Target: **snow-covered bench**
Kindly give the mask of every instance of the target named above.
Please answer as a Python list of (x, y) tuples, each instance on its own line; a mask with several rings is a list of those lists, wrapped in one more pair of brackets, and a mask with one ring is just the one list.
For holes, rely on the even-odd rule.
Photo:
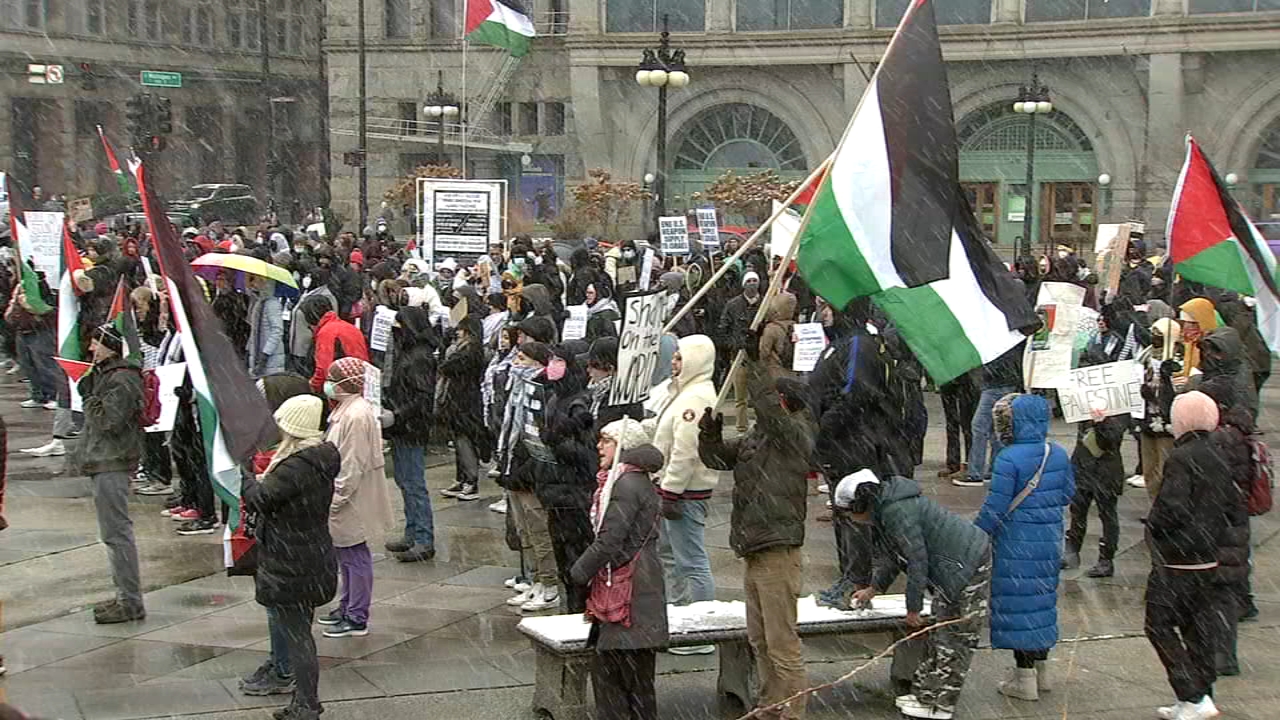
[[(580, 614), (524, 618), (517, 628), (530, 639), (536, 655), (535, 689), (532, 703), (534, 712), (560, 720), (589, 720), (586, 689), (593, 651), (587, 644), (590, 625)], [(758, 688), (754, 656), (746, 636), (745, 604), (741, 602), (708, 601), (684, 606), (668, 606), (669, 647), (716, 644), (719, 658), (718, 693), (722, 696), (733, 696), (747, 708), (753, 708)], [(904, 595), (883, 595), (876, 597), (870, 610), (841, 611), (817, 605), (812, 595), (800, 598), (797, 605), (797, 625), (800, 637), (839, 634), (857, 634), (899, 630), (906, 612)]]

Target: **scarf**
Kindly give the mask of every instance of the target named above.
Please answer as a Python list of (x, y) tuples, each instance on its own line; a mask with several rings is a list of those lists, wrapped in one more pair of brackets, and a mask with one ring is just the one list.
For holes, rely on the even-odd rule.
[(608, 310), (613, 310), (616, 314), (618, 311), (618, 307), (615, 301), (610, 298), (600, 298), (595, 304), (587, 306), (587, 310), (588, 318)]
[(599, 535), (611, 498), (612, 492), (618, 478), (629, 472), (642, 472), (641, 468), (625, 463), (620, 463), (611, 470), (599, 470), (597, 474), (597, 488), (594, 494), (592, 506), (590, 512), (590, 519), (595, 535)]
[(611, 390), (614, 376), (610, 375), (589, 383), (588, 388), (591, 398), (591, 412), (594, 417), (598, 417), (600, 408), (605, 405), (609, 397)]
[(487, 366), (484, 373), (481, 386), (484, 417), (489, 418), (491, 414), (495, 395), (495, 385), (498, 375), (508, 371), (519, 349), (514, 347), (504, 355), (495, 354)]
[(508, 471), (512, 453), (510, 451), (521, 438), (526, 424), (529, 403), (537, 387), (534, 380), (544, 369), (537, 367), (523, 367), (511, 365), (507, 386), (508, 395), (503, 417), (502, 428), (499, 439), (499, 451), (508, 462)]
[(263, 475), (270, 475), (281, 462), (290, 456), (308, 448), (314, 447), (325, 441), (323, 435), (308, 439), (300, 438), (281, 432), (282, 439), (275, 449), (274, 454)]

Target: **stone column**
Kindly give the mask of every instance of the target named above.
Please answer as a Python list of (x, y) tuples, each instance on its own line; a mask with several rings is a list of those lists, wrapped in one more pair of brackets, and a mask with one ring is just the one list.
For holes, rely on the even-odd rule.
[(844, 28), (849, 29), (868, 29), (874, 26), (873, 7), (871, 0), (844, 0)]
[(570, 15), (569, 22), (569, 33), (577, 35), (595, 35), (603, 32), (602, 19), (602, 11), (604, 0), (565, 0)]
[(1183, 147), (1186, 128), (1183, 119), (1185, 93), (1181, 53), (1153, 54), (1148, 59), (1148, 94), (1147, 139), (1144, 163), (1144, 176), (1138, 179), (1145, 192), (1139, 192), (1139, 203), (1144, 205), (1148, 239), (1162, 237), (1174, 185), (1184, 157)]
[(584, 167), (610, 167), (609, 142), (609, 135), (606, 129), (601, 97), (601, 68), (594, 66), (571, 66), (569, 70), (570, 88), (575, 130), (579, 139), (578, 153)]
[(873, 70), (867, 63), (863, 63), (861, 71), (853, 62), (842, 64), (843, 72), (843, 87), (845, 114), (846, 121), (851, 117), (861, 97), (869, 84), (867, 78), (863, 75), (863, 71), (869, 73)]
[(733, 25), (733, 0), (705, 0), (705, 30), (709, 33), (727, 33), (732, 31)]
[(994, 0), (992, 9), (993, 17), (993, 23), (1000, 24), (1014, 24), (1021, 23), (1022, 19), (1022, 4), (1023, 0)]

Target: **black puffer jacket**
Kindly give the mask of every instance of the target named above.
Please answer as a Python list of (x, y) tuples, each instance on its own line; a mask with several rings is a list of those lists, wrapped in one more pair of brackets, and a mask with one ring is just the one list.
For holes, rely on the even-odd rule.
[(289, 606), (319, 607), (331, 601), (337, 589), (337, 558), (329, 530), (329, 513), (333, 495), (333, 483), (342, 465), (338, 449), (331, 443), (326, 442), (290, 455), (259, 483), (250, 476), (245, 478), (242, 494), (246, 507), (261, 516), (257, 532), (259, 552), (255, 597), (259, 604), (270, 607)]
[(560, 346), (556, 348), (556, 356), (565, 359), (565, 374), (557, 381), (546, 381), (544, 393), (545, 409), (540, 435), (542, 442), (554, 455), (555, 463), (536, 461), (534, 473), (536, 495), (543, 506), (550, 508), (587, 508), (596, 485), (598, 462), (595, 433), (595, 419), (591, 411), (591, 398), (586, 387), (587, 376), (574, 355)]
[(1177, 438), (1164, 466), (1162, 484), (1147, 519), (1147, 532), (1154, 565), (1198, 565), (1217, 561), (1219, 541), (1227, 530), (1230, 495), (1222, 491), (1222, 486), (1233, 475), (1212, 432), (1194, 429)]
[(426, 445), (434, 418), (434, 397), (436, 382), (436, 363), (435, 352), (440, 340), (431, 324), (429, 312), (426, 308), (404, 307), (397, 314), (398, 327), (392, 329), (395, 352), (391, 379), (383, 398), (383, 406), (395, 414), (394, 423), (382, 433), (387, 438), (414, 444)]
[(1229, 480), (1225, 477), (1213, 487), (1221, 494), (1227, 522), (1217, 538), (1219, 567), (1216, 574), (1216, 581), (1220, 584), (1237, 584), (1246, 582), (1249, 576), (1250, 536), (1250, 524), (1246, 501), (1247, 494), (1252, 478), (1252, 457), (1247, 435), (1238, 426), (1225, 424), (1213, 433), (1213, 440), (1218, 448), (1218, 453), (1230, 471)]
[(699, 435), (699, 458), (710, 469), (734, 472), (733, 504), (731, 513), (730, 545), (740, 558), (777, 546), (803, 546), (806, 513), (807, 479), (817, 425), (809, 408), (789, 413), (780, 404), (774, 383), (758, 362), (748, 361), (744, 367), (751, 406), (756, 411), (757, 423), (748, 435), (736, 441), (724, 441), (722, 434), (702, 430)]
[(1237, 407), (1247, 410), (1251, 420), (1256, 421), (1258, 410), (1258, 397), (1253, 381), (1252, 366), (1245, 360), (1243, 346), (1238, 331), (1230, 327), (1221, 327), (1209, 332), (1201, 341), (1201, 355), (1200, 368), (1204, 374), (1193, 378), (1188, 389), (1199, 389), (1214, 396), (1222, 407), (1227, 410)]
[[(1117, 497), (1122, 494), (1125, 474), (1120, 449), (1128, 424), (1128, 416), (1111, 416), (1099, 422), (1087, 421), (1080, 424), (1077, 443), (1072, 454), (1076, 484), (1079, 491), (1090, 491), (1108, 496)], [(1094, 456), (1090, 443), (1102, 453), (1098, 456)], [(1092, 433), (1092, 440), (1087, 440)]]
[(471, 337), (465, 342), (457, 342), (446, 351), (438, 366), (438, 396), (437, 411), (443, 425), (453, 433), (466, 436), (476, 444), (481, 460), (487, 462), (492, 453), (492, 439), (483, 421), (481, 383), (486, 365), (482, 343), (482, 331), (474, 318), (469, 317), (463, 320)]

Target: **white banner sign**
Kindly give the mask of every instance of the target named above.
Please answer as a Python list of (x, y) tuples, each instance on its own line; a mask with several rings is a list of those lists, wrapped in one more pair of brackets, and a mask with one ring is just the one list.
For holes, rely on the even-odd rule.
[(159, 382), (159, 388), (160, 414), (155, 424), (144, 429), (146, 433), (171, 432), (175, 423), (179, 400), (176, 394), (176, 389), (182, 385), (187, 373), (187, 366), (185, 362), (158, 366), (154, 371)]
[(661, 250), (664, 256), (679, 255), (688, 255), (690, 251), (687, 222), (685, 216), (664, 216), (659, 218), (659, 226)]
[(651, 283), (653, 266), (655, 258), (655, 251), (651, 248), (647, 248), (644, 254), (639, 277), (637, 281), (640, 291), (649, 291)]
[(386, 352), (389, 345), (393, 328), (397, 313), (386, 306), (380, 305), (375, 310), (375, 315), (372, 323), (370, 339), (370, 350)]
[(381, 410), (381, 384), (382, 372), (375, 366), (366, 362), (363, 379), (364, 381), (363, 398)]
[(1072, 366), (1074, 345), (1080, 322), (1079, 318), (1085, 293), (1084, 288), (1070, 283), (1058, 282), (1043, 282), (1039, 287), (1036, 310), (1043, 326), (1028, 341), (1024, 357), (1024, 371), (1027, 376), (1026, 385), (1031, 388), (1058, 388), (1070, 385), (1071, 379), (1069, 373)]
[(697, 221), (702, 244), (704, 248), (717, 249), (721, 246), (716, 209), (712, 208), (697, 208), (696, 213)]
[(653, 373), (658, 361), (662, 327), (667, 303), (667, 292), (660, 291), (655, 293), (627, 296), (623, 301), (623, 316), (619, 342), (617, 373), (612, 386), (609, 405), (618, 405), (642, 402), (648, 398), (651, 390)]
[(562, 333), (562, 339), (566, 341), (571, 340), (578, 340), (584, 338), (586, 334), (588, 319), (587, 305), (578, 305), (576, 306), (569, 306), (565, 308), (568, 313), (568, 317), (565, 322)]
[(28, 211), (24, 213), (27, 230), (26, 236), (20, 239), (21, 244), (20, 248), (24, 261), (30, 260), (38, 270), (44, 272), (46, 280), (50, 286), (56, 287), (59, 281), (60, 263), (65, 215), (61, 212), (38, 212)]
[(813, 370), (827, 344), (827, 340), (822, 324), (818, 323), (798, 323), (793, 326), (794, 334), (793, 370), (800, 372), (809, 372)]
[(490, 245), (501, 242), (503, 219), (502, 213), (504, 185), (503, 181), (467, 180), (434, 180), (418, 178), (419, 243), (425, 258), (433, 265), (445, 257), (467, 257), (470, 262), (477, 256), (487, 253)]
[(1059, 388), (1059, 398), (1066, 422), (1073, 423), (1090, 419), (1092, 410), (1101, 410), (1105, 416), (1128, 414), (1135, 418), (1142, 418), (1145, 413), (1145, 402), (1141, 395), (1141, 387), (1144, 379), (1141, 364), (1130, 360), (1072, 369), (1068, 386)]

